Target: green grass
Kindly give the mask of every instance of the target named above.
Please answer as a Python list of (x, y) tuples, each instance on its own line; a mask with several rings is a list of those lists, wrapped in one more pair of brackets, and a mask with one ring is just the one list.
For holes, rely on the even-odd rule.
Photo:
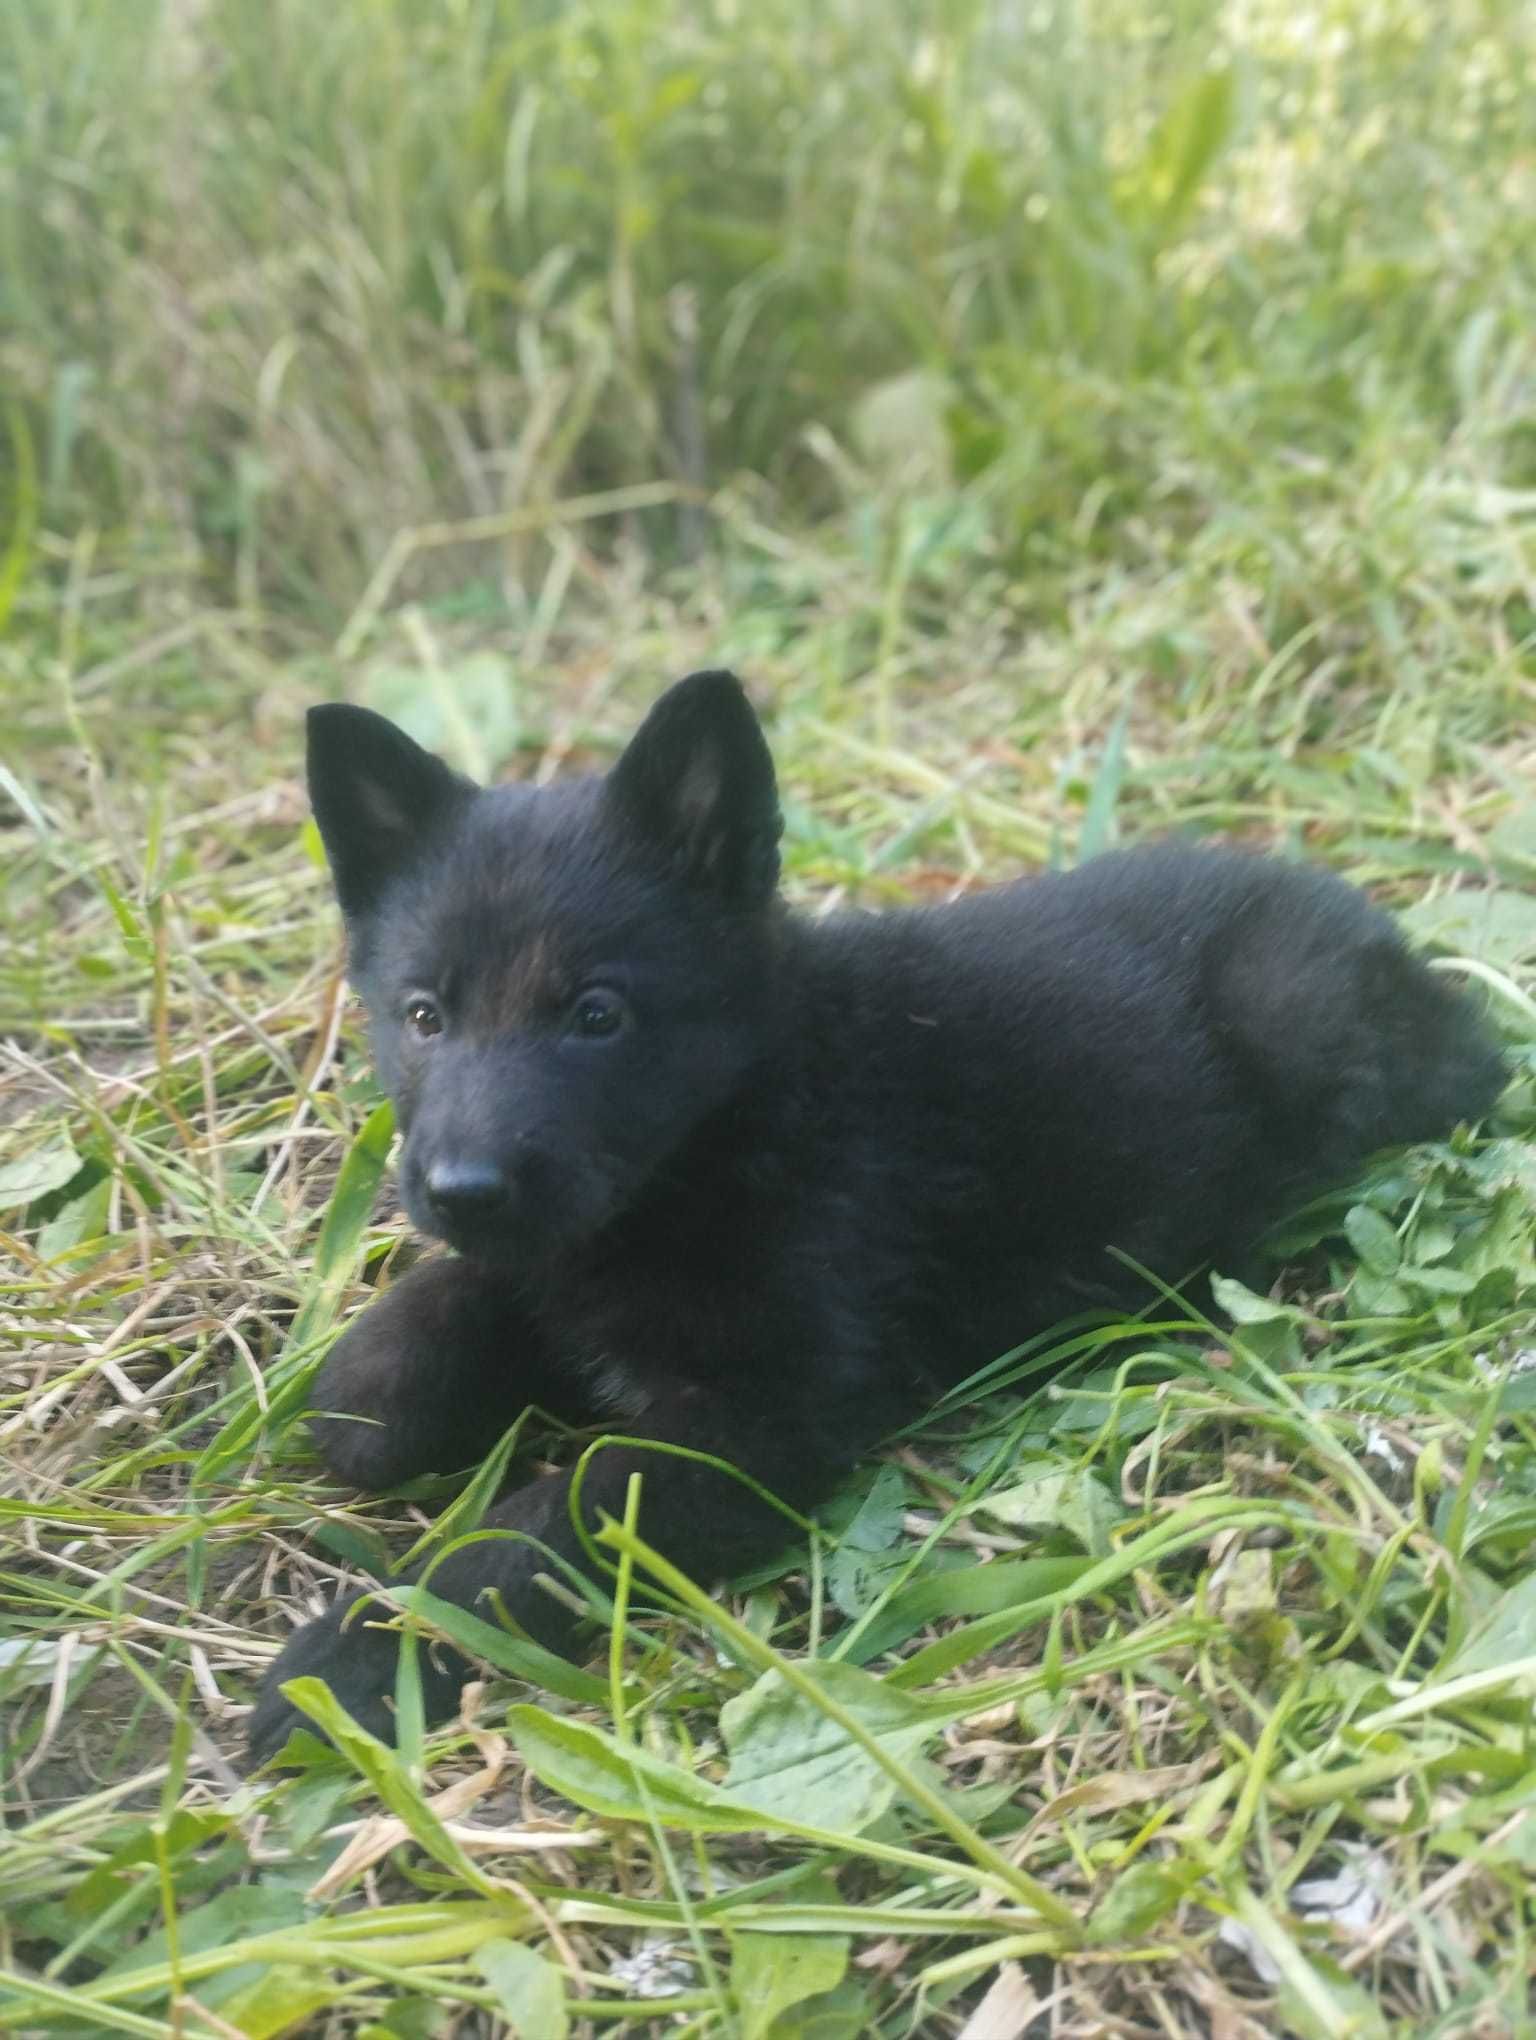
[[(1489, 2035), (1532, 2031), (1536, 1634), (1536, 399), (1529, 20), (1515, 7), (1043, 7), (1003, 34), (989, 8), (754, 7), (148, 5), (12, 0), (0, 29), (0, 351), (12, 458), (0, 466), (0, 757), (7, 857), (0, 1344), (0, 2033), (882, 2035)], [(646, 1552), (618, 1530), (613, 1635), (548, 1693), (503, 1638), (472, 1722), (391, 1755), (352, 1737), (292, 1778), (240, 1777), (241, 1716), (282, 1636), (355, 1570), (377, 1574), (428, 1531), (446, 1487), (366, 1504), (321, 1480), (298, 1415), (325, 1342), (407, 1240), (298, 769), (303, 707), (341, 693), (390, 710), (472, 770), (538, 777), (607, 760), (664, 679), (716, 660), (740, 665), (766, 708), (786, 787), (788, 888), (802, 906), (925, 898), (1176, 828), (1311, 856), (1362, 882), (1477, 983), (1510, 1041), (1512, 1089), (1481, 1135), (1383, 1161), (1281, 1230), (1268, 1295), (1227, 1290), (1233, 1324), (1199, 1323), (1181, 1302), (1014, 1368), (867, 1467), (810, 1549), (714, 1602), (679, 1580), (670, 1620), (635, 1610)]]

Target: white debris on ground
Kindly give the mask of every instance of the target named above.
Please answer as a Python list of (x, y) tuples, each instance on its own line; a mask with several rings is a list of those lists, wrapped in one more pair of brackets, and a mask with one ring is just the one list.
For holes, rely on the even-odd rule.
[[(1297, 1919), (1309, 1923), (1328, 1923), (1347, 1939), (1361, 1939), (1379, 1918), (1391, 1883), (1390, 1871), (1380, 1853), (1363, 1844), (1343, 1844), (1339, 1852), (1342, 1859), (1333, 1873), (1300, 1880), (1289, 1893), (1290, 1910)], [(1224, 1918), (1218, 1929), (1218, 1940), (1242, 1955), (1258, 1978), (1268, 1986), (1278, 1983), (1282, 1972), (1250, 1928), (1237, 1919)]]
[(1382, 1428), (1372, 1426), (1367, 1430), (1363, 1441), (1362, 1456), (1368, 1459), (1376, 1459), (1390, 1475), (1399, 1472), (1407, 1463), (1404, 1456)]
[(683, 1943), (650, 1936), (628, 1955), (617, 1958), (610, 1965), (610, 1976), (637, 1997), (653, 1999), (679, 1994), (692, 1988), (696, 1981), (696, 1972), (692, 1956)]

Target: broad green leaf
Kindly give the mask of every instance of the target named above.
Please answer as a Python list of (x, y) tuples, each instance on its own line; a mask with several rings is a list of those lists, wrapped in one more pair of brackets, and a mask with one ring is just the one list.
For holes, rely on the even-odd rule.
[(441, 2003), (417, 1997), (400, 1999), (391, 2005), (384, 2019), (369, 2022), (358, 2029), (357, 2040), (441, 2040), (446, 2028)]
[(66, 1135), (61, 1136), (23, 1157), (0, 1166), (0, 1210), (7, 1210), (28, 1204), (63, 1187), (79, 1172), (83, 1162)]
[[(721, 1709), (720, 1727), (731, 1758), (724, 1789), (738, 1804), (756, 1805), (774, 1817), (842, 1832), (857, 1833), (889, 1808), (897, 1789), (894, 1780), (837, 1723), (773, 1671), (767, 1671), (747, 1693), (735, 1697)], [(851, 1664), (829, 1661), (805, 1665), (805, 1672), (898, 1762), (908, 1762), (938, 1730), (932, 1714), (905, 1695)]]
[(900, 1540), (904, 1514), (910, 1502), (910, 1481), (900, 1467), (887, 1463), (881, 1465), (847, 1528), (841, 1533), (840, 1544), (866, 1552), (884, 1551)]
[(1398, 1270), (1398, 1278), (1402, 1283), (1431, 1295), (1458, 1297), (1468, 1295), (1476, 1288), (1478, 1278), (1464, 1270), (1452, 1267), (1405, 1265)]
[[(873, 1605), (899, 1573), (911, 1563), (915, 1547), (902, 1539), (902, 1521), (910, 1499), (910, 1483), (901, 1468), (888, 1463), (880, 1466), (843, 1529), (825, 1567), (828, 1594), (839, 1611), (854, 1618)], [(822, 1523), (836, 1529), (839, 1507), (846, 1507), (846, 1497), (840, 1496), (830, 1507), (819, 1512)]]
[(1496, 858), (1536, 870), (1536, 801), (1525, 801), (1513, 809), (1496, 824), (1488, 838), (1489, 846)]
[(1536, 1573), (1532, 1573), (1501, 1594), (1463, 1646), (1440, 1670), (1436, 1679), (1459, 1677), (1467, 1673), (1493, 1669), (1536, 1654)]
[(110, 1177), (104, 1177), (79, 1195), (74, 1197), (40, 1228), (35, 1247), (42, 1260), (54, 1261), (86, 1243), (99, 1239), (104, 1232), (111, 1198), (112, 1184)]
[(1099, 1946), (1126, 1946), (1138, 1943), (1181, 1902), (1199, 1871), (1192, 1867), (1183, 1874), (1146, 1860), (1132, 1864), (1114, 1883), (1092, 1911), (1088, 1923), (1089, 1942)]
[(1218, 1306), (1236, 1325), (1245, 1326), (1278, 1322), (1292, 1324), (1304, 1321), (1304, 1314), (1293, 1306), (1257, 1294), (1236, 1279), (1213, 1274), (1210, 1284), (1213, 1297)]
[(90, 1874), (103, 1880), (94, 1900), (101, 1902), (122, 1892), (121, 1872), (131, 1867), (164, 1859), (173, 1863), (181, 1857), (206, 1851), (208, 1845), (230, 1831), (230, 1816), (212, 1810), (181, 1807), (160, 1824), (157, 1831), (146, 1826), (95, 1867)]
[(1501, 1415), (1521, 1413), (1536, 1409), (1536, 1371), (1528, 1371), (1507, 1377), (1500, 1394), (1499, 1411)]
[(521, 725), (516, 678), (508, 662), (494, 652), (481, 651), (424, 672), (418, 667), (381, 667), (372, 674), (363, 691), (366, 704), (388, 716), (427, 749), (443, 754), (477, 779), (486, 779), (517, 750)]
[(763, 1826), (763, 1816), (753, 1808), (734, 1805), (706, 1780), (697, 1778), (632, 1743), (622, 1743), (607, 1732), (573, 1720), (560, 1718), (535, 1705), (517, 1705), (508, 1710), (507, 1729), (527, 1765), (546, 1786), (586, 1809), (608, 1818), (645, 1821), (652, 1813), (664, 1823), (701, 1832), (746, 1832)]
[(1401, 1261), (1401, 1249), (1395, 1229), (1380, 1213), (1368, 1205), (1357, 1204), (1347, 1212), (1344, 1222), (1345, 1233), (1364, 1266), (1372, 1273), (1384, 1279), (1390, 1279), (1398, 1272)]
[(1110, 1532), (1125, 1517), (1126, 1511), (1090, 1472), (1083, 1470), (1050, 1470), (988, 1496), (978, 1506), (978, 1513), (1012, 1528), (1040, 1533), (1059, 1531), (1071, 1537), (1093, 1557), (1105, 1557), (1110, 1549)]
[(288, 1787), (274, 1812), (274, 1817), (279, 1818), (289, 1846), (296, 1855), (306, 1855), (327, 1827), (342, 1816), (337, 1812), (342, 1802), (354, 1788), (351, 1780), (334, 1768), (327, 1774), (308, 1774), (295, 1779)]
[(765, 2040), (782, 2014), (812, 1998), (837, 1988), (847, 1969), (849, 1943), (847, 1936), (814, 1934), (740, 1932), (731, 1936), (731, 1988), (736, 2007), (740, 2040)]
[(826, 1566), (827, 1591), (834, 1605), (845, 1615), (856, 1618), (873, 1606), (911, 1562), (912, 1549), (869, 1550), (844, 1543), (833, 1553)]
[[(177, 1914), (176, 1945), (181, 1956), (209, 1951), (251, 1936), (296, 1927), (305, 1920), (305, 1904), (299, 1891), (271, 1885), (251, 1884), (235, 1886)], [(101, 1982), (153, 1969), (168, 1960), (170, 1939), (163, 1925), (135, 1945), (127, 1954), (110, 1964), (95, 1981)], [(147, 1848), (142, 1860), (153, 1860)]]
[(1457, 1243), (1457, 1236), (1453, 1227), (1440, 1222), (1427, 1221), (1419, 1224), (1414, 1228), (1412, 1250), (1416, 1264), (1432, 1263), (1443, 1259), (1453, 1251)]
[(1468, 888), (1415, 903), (1398, 916), (1404, 928), (1415, 941), (1459, 952), (1506, 969), (1536, 958), (1536, 896), (1501, 888)]
[(851, 1979), (846, 1979), (831, 1991), (807, 2000), (777, 2022), (767, 2040), (864, 2040), (875, 2028), (869, 1996), (863, 1986)]
[(563, 1973), (556, 1966), (524, 1944), (506, 1938), (483, 1943), (475, 1952), (471, 1961), (486, 1981), (519, 2040), (564, 2040), (570, 2026)]
[(1294, 1624), (1280, 1611), (1272, 1553), (1260, 1547), (1241, 1548), (1225, 1559), (1210, 1579), (1210, 1604), (1237, 1647), (1264, 1661), (1292, 1660), (1301, 1654), (1301, 1642)]
[[(544, 1784), (585, 1809), (611, 1819), (652, 1820), (700, 1833), (752, 1832), (777, 1825), (824, 1834), (853, 1834), (890, 1803), (897, 1787), (838, 1726), (770, 1673), (722, 1710), (721, 1729), (733, 1753), (731, 1775), (721, 1788), (605, 1731), (531, 1705), (513, 1706), (507, 1716), (507, 1731), (531, 1770)], [(916, 1719), (917, 1706), (892, 1690), (887, 1706), (872, 1700), (865, 1687), (885, 1692), (880, 1683), (848, 1666), (833, 1663), (807, 1669), (832, 1674), (826, 1683), (841, 1704), (858, 1708), (862, 1726), (900, 1759), (938, 1729), (931, 1711)]]
[(1374, 1274), (1368, 1269), (1362, 1268), (1351, 1286), (1351, 1301), (1356, 1313), (1366, 1317), (1397, 1317), (1409, 1315), (1413, 1309), (1412, 1299), (1407, 1290), (1394, 1280)]
[(240, 2033), (247, 2040), (268, 2040), (309, 2030), (312, 2015), (350, 1995), (354, 1986), (348, 1981), (329, 1980), (311, 1968), (276, 1962), (229, 1995), (211, 1993), (205, 1984), (199, 1992), (204, 2002), (217, 2005), (217, 2012), (226, 2029)]

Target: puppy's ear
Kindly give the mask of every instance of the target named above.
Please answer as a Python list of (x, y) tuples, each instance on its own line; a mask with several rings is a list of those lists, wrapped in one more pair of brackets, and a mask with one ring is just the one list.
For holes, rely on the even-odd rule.
[(428, 840), (476, 789), (385, 718), (369, 710), (345, 704), (327, 704), (310, 709), (307, 716), (307, 778), (312, 808), (327, 854), (339, 903), (348, 920), (369, 911), (385, 883), (411, 862)]
[(607, 779), (606, 802), (626, 831), (655, 847), (688, 879), (736, 907), (761, 905), (773, 891), (779, 871), (778, 840), (782, 829), (772, 760), (758, 721), (737, 678), (727, 671), (705, 671), (680, 680), (657, 701)]

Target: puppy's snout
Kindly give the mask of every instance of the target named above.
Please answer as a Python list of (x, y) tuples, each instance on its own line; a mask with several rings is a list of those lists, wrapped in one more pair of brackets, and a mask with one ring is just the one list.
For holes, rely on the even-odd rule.
[(506, 1173), (494, 1162), (464, 1158), (454, 1158), (435, 1161), (425, 1173), (425, 1187), (435, 1215), (447, 1225), (461, 1227), (481, 1226), (505, 1216), (512, 1202), (512, 1185)]

